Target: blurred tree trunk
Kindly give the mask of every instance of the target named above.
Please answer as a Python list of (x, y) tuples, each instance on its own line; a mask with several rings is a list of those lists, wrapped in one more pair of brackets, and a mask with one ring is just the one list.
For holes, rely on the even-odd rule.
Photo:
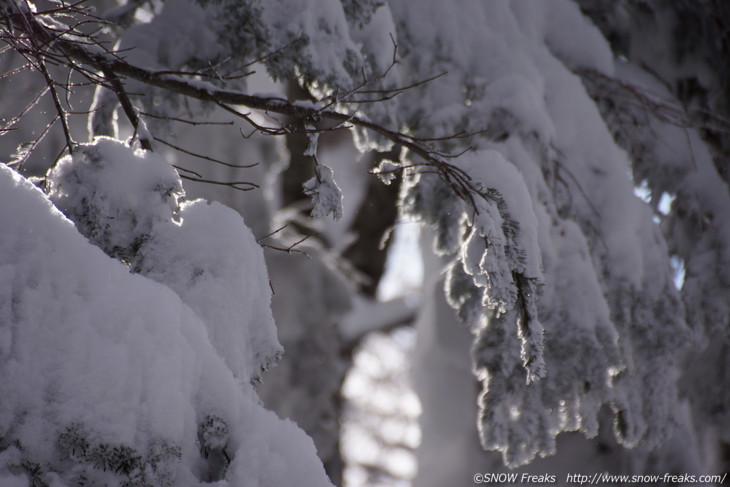
[[(278, 413), (295, 421), (313, 438), (328, 475), (335, 485), (342, 485), (343, 462), (340, 450), (341, 417), (344, 411), (344, 401), (341, 392), (346, 373), (352, 363), (353, 345), (343, 342), (338, 333), (338, 325), (350, 306), (350, 291), (337, 272), (329, 268), (320, 258), (322, 253), (331, 251), (336, 245), (320, 235), (309, 239), (301, 248), (314, 258), (310, 259), (299, 253), (266, 252), (270, 275), (275, 294), (271, 303), (281, 342), (285, 349), (286, 360), (266, 375), (258, 391), (266, 405)], [(348, 232), (356, 237), (340, 257), (344, 266), (358, 276), (357, 291), (373, 299), (384, 271), (389, 242), (383, 243), (383, 236), (396, 223), (399, 182), (386, 186), (373, 176), (367, 178), (367, 189)], [(301, 186), (314, 175), (315, 157), (304, 155), (309, 141), (305, 133), (293, 133), (286, 136), (286, 144), (289, 154), (288, 164), (280, 176), (281, 201), (284, 208), (295, 209), (295, 216), (286, 223), (302, 237), (314, 234), (315, 230), (307, 225), (311, 206)], [(328, 145), (340, 143), (342, 137), (352, 140), (349, 132), (336, 131), (322, 134), (319, 140), (319, 150), (326, 150)], [(307, 93), (294, 82), (289, 82), (286, 89), (289, 100), (311, 100)], [(359, 166), (366, 172), (377, 159), (377, 155), (370, 154)]]

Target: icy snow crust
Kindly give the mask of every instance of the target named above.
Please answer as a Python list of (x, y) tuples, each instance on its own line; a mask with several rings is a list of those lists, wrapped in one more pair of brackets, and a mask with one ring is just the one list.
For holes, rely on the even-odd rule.
[[(249, 381), (255, 370), (272, 357), (255, 356), (251, 350), (277, 350), (270, 317), (268, 281), (260, 250), (254, 252), (249, 231), (233, 211), (197, 200), (181, 207), (179, 222), (172, 222), (170, 205), (159, 201), (147, 223), (136, 221), (135, 225), (151, 225), (153, 237), (142, 262), (147, 277), (129, 272), (130, 268), (92, 246), (37, 188), (5, 166), (0, 164), (0, 348), (0, 378), (4, 399), (0, 403), (0, 479), (11, 486), (36, 463), (42, 468), (33, 474), (52, 486), (72, 485), (83, 477), (96, 484), (119, 485), (126, 480), (143, 479), (155, 485), (196, 486), (209, 479), (210, 470), (201, 448), (224, 448), (232, 460), (225, 479), (216, 485), (330, 485), (309, 438), (295, 425), (263, 409)], [(138, 204), (150, 204), (149, 196), (138, 191), (156, 178), (177, 184), (160, 158), (136, 155), (116, 141), (100, 140), (57, 168), (68, 180), (84, 176), (84, 164), (109, 165), (108, 172), (96, 169), (98, 187), (111, 208), (126, 196), (130, 216)], [(199, 424), (209, 417), (220, 418), (227, 426), (226, 436), (200, 445)], [(128, 464), (104, 464), (103, 449), (127, 454)], [(71, 194), (64, 194), (58, 178), (54, 195), (67, 208), (74, 207)], [(243, 342), (247, 351), (237, 356), (234, 349)], [(89, 152), (100, 158), (90, 163)], [(110, 221), (121, 215), (109, 213)], [(143, 164), (149, 177), (142, 177)], [(235, 274), (246, 272), (243, 280)]]

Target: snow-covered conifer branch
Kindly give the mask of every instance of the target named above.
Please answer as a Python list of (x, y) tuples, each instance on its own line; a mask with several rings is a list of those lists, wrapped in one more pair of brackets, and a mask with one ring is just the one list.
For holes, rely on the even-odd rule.
[[(702, 394), (716, 383), (684, 372), (694, 340), (713, 342), (710, 352), (696, 354), (717, 370), (727, 369), (727, 335), (730, 263), (727, 120), (710, 112), (730, 72), (717, 73), (682, 45), (675, 55), (693, 60), (679, 69), (664, 55), (659, 67), (647, 56), (612, 50), (604, 37), (626, 35), (608, 24), (603, 37), (584, 16), (589, 1), (509, 2), (410, 0), (165, 0), (157, 10), (136, 10), (146, 2), (134, 0), (102, 17), (119, 25), (106, 25), (80, 2), (36, 2), (53, 8), (33, 10), (33, 0), (0, 0), (0, 36), (6, 44), (7, 77), (36, 82), (26, 99), (9, 100), (6, 111), (15, 110), (0, 132), (21, 143), (14, 161), (19, 167), (42, 138), (73, 147), (78, 127), (71, 105), (77, 85), (96, 88), (87, 131), (94, 144), (80, 144), (47, 175), (45, 188), (60, 209), (67, 195), (80, 196), (61, 210), (106, 251), (134, 269), (172, 287), (188, 278), (195, 287), (206, 281), (195, 261), (182, 277), (168, 273), (166, 243), (195, 228), (209, 235), (202, 207), (170, 205), (175, 215), (158, 219), (147, 211), (111, 212), (129, 191), (84, 193), (91, 185), (75, 183), (77, 172), (92, 180), (126, 181), (134, 170), (105, 168), (98, 154), (134, 152), (102, 136), (118, 137), (116, 114), (126, 118), (121, 129), (136, 133), (138, 145), (168, 148), (222, 167), (204, 166), (231, 181), (218, 181), (200, 168), (174, 165), (183, 179), (249, 189), (256, 187), (237, 178), (235, 159), (243, 152), (262, 163), (252, 178), (282, 191), (256, 214), (262, 235), (285, 221), (270, 222), (269, 209), (297, 229), (248, 243), (274, 249), (269, 263), (283, 275), (304, 274), (319, 286), (280, 286), (278, 296), (295, 324), (311, 319), (316, 338), (301, 336), (302, 343), (328, 342), (322, 348), (334, 363), (351, 353), (348, 336), (330, 333), (345, 309), (345, 292), (315, 249), (320, 243), (359, 292), (374, 296), (385, 264), (373, 255), (384, 231), (400, 217), (415, 217), (434, 238), (435, 259), (426, 259), (426, 286), (437, 290), (417, 313), (422, 363), (411, 369), (425, 377), (423, 425), (441, 413), (453, 416), (452, 395), (473, 402), (467, 432), (478, 422), (481, 447), (501, 452), (504, 463), (514, 467), (557, 452), (561, 431), (604, 436), (614, 414), (616, 444), (645, 451), (671, 437), (679, 401), (687, 400), (687, 410), (720, 412), (685, 415), (690, 419), (728, 425), (728, 394)], [(195, 128), (208, 106), (210, 116), (230, 118), (236, 145), (221, 131), (203, 141), (183, 131), (172, 137), (164, 131), (179, 122)], [(461, 392), (447, 395), (432, 387), (441, 375), (440, 356), (458, 360), (458, 370)], [(356, 178), (351, 155), (328, 150), (350, 136), (377, 178)], [(330, 418), (340, 417), (331, 402), (339, 389), (340, 369), (325, 362), (333, 380), (317, 391)], [(253, 63), (264, 64), (269, 81), (285, 81), (287, 95), (257, 93)], [(288, 254), (321, 229), (299, 271), (292, 269)], [(344, 217), (337, 230), (328, 222), (301, 219), (312, 207), (301, 198), (303, 185), (314, 206), (312, 214)], [(141, 187), (144, 194), (164, 212), (170, 186)], [(231, 463), (224, 438), (204, 448), (204, 455)], [(173, 288), (197, 306), (200, 288)], [(342, 195), (361, 201), (357, 213), (341, 205)], [(425, 428), (423, 452), (440, 450)], [(284, 138), (289, 154), (278, 153), (270, 137)], [(288, 156), (289, 164), (274, 181), (268, 168), (283, 168)], [(647, 11), (673, 9), (647, 0)], [(35, 159), (23, 172), (45, 171)], [(335, 135), (318, 147), (318, 135), (338, 131)], [(291, 15), (295, 4), (307, 9), (308, 16)], [(209, 481), (222, 474), (218, 467), (206, 469)], [(69, 440), (71, 455), (82, 456), (84, 451)], [(206, 256), (216, 239), (201, 240)], [(722, 150), (709, 149), (702, 139), (713, 139)], [(297, 310), (323, 305), (308, 317)], [(160, 156), (149, 151), (137, 151), (135, 158)], [(474, 379), (482, 385), (478, 400), (473, 393)], [(325, 453), (327, 461), (337, 465), (338, 455)], [(29, 462), (28, 475), (43, 476)], [(234, 428), (231, 417), (212, 412)], [(672, 268), (686, 269), (680, 280)], [(620, 41), (621, 50), (636, 43)]]

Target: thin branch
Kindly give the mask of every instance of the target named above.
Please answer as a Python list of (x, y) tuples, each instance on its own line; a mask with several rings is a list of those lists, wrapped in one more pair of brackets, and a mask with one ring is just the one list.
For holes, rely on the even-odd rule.
[(255, 167), (259, 164), (257, 163), (246, 165), (242, 165), (230, 163), (197, 153), (190, 151), (169, 142), (161, 138), (157, 137), (152, 137), (157, 141), (163, 144), (178, 151), (192, 156), (198, 158), (202, 159), (218, 164), (228, 167), (239, 169), (243, 169)]
[(263, 241), (277, 234), (282, 231), (288, 227), (288, 223), (287, 223), (275, 230), (257, 240), (257, 243), (261, 244)]
[(584, 79), (589, 81), (601, 90), (617, 93), (623, 93), (625, 102), (638, 104), (645, 112), (650, 113), (660, 120), (668, 124), (684, 128), (701, 128), (725, 134), (730, 134), (730, 121), (707, 110), (697, 108), (693, 109), (682, 107), (679, 103), (665, 98), (651, 90), (616, 79), (594, 70), (584, 69), (577, 72)]
[(0, 79), (4, 79), (5, 78), (19, 73), (28, 70), (31, 66), (28, 64), (24, 64), (24, 65), (12, 70), (4, 72), (5, 73), (0, 74)]
[(276, 49), (253, 60), (234, 71), (228, 73), (226, 76), (230, 76), (235, 73), (243, 70), (257, 63), (262, 62), (282, 52), (303, 39), (299, 36), (297, 36), (288, 43)]
[(196, 182), (225, 186), (241, 191), (248, 191), (259, 188), (257, 184), (249, 182), (243, 181), (218, 181), (202, 178), (196, 178), (188, 176), (181, 174), (180, 178)]
[(35, 149), (38, 145), (45, 137), (57, 120), (60, 117), (56, 114), (53, 118), (46, 126), (39, 136), (28, 146), (24, 150), (24, 154), (22, 158), (11, 163), (10, 166), (14, 166), (18, 168), (22, 167), (25, 163), (30, 155)]
[(46, 80), (47, 85), (50, 91), (54, 105), (61, 123), (69, 153), (73, 154), (74, 150), (74, 143), (72, 139), (67, 120), (65, 111), (61, 103), (55, 88), (55, 83), (47, 69), (46, 65), (42, 59), (38, 57), (38, 62), (41, 72)]
[(159, 115), (143, 111), (141, 111), (138, 113), (144, 116), (153, 118), (161, 120), (166, 120), (179, 122), (187, 124), (194, 126), (205, 125), (234, 125), (234, 121), (229, 121), (225, 122), (221, 121), (197, 121), (184, 119), (176, 117)]
[(361, 90), (357, 93), (372, 94), (387, 94), (395, 92), (399, 93), (404, 92), (431, 82), (442, 77), (447, 75), (449, 72), (441, 72), (441, 73), (405, 86), (391, 89), (371, 90)]
[(409, 135), (405, 135), (408, 139), (420, 142), (429, 142), (446, 141), (458, 139), (465, 139), (470, 138), (474, 136), (483, 134), (489, 132), (488, 128), (483, 130), (480, 130), (471, 132), (467, 132), (463, 130), (454, 134), (440, 137), (426, 138), (417, 137)]
[(36, 15), (46, 15), (61, 12), (65, 12), (71, 10), (77, 10), (76, 8), (77, 6), (87, 2), (90, 0), (80, 0), (70, 4), (65, 4), (60, 7), (56, 8), (39, 11), (36, 12)]
[[(266, 248), (287, 253), (298, 253), (304, 255), (309, 258), (312, 258), (308, 253), (295, 247), (303, 243), (308, 239), (316, 235), (317, 234), (309, 234), (302, 237), (287, 247), (282, 247), (265, 244), (260, 243), (263, 239), (259, 240), (259, 245), (264, 248)], [(275, 233), (283, 229), (287, 225), (274, 232)]]
[[(137, 113), (128, 96), (123, 84), (116, 74), (105, 66), (99, 66), (112, 87), (112, 89), (116, 95), (125, 114), (132, 125), (136, 134), (139, 135), (139, 118)], [(151, 141), (146, 137), (138, 137), (141, 146), (146, 150), (153, 151)]]
[(36, 106), (42, 97), (49, 91), (49, 87), (46, 85), (44, 89), (40, 90), (36, 96), (19, 114), (12, 118), (7, 122), (3, 128), (6, 132), (10, 129), (21, 120), (23, 116), (35, 106)]
[(185, 168), (181, 166), (172, 164), (173, 167), (179, 171), (182, 171), (193, 175), (197, 177), (198, 178), (203, 178), (203, 176), (199, 173), (195, 171)]

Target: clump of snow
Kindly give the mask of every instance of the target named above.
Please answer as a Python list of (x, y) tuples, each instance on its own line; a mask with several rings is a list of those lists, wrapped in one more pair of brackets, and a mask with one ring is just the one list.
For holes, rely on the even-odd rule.
[(371, 171), (374, 174), (386, 185), (390, 185), (392, 181), (396, 179), (397, 174), (402, 168), (398, 165), (388, 160), (383, 160), (375, 169)]
[(135, 64), (154, 69), (159, 66), (166, 70), (193, 63), (197, 60), (208, 60), (215, 59), (221, 55), (222, 49), (217, 37), (217, 30), (221, 28), (219, 23), (211, 14), (211, 10), (193, 0), (173, 0), (161, 6), (160, 11), (155, 14), (151, 22), (135, 25), (126, 30), (123, 37), (123, 48), (128, 50), (126, 57)]
[(342, 218), (343, 214), (342, 201), (342, 193), (339, 187), (335, 181), (332, 169), (324, 165), (320, 164), (315, 167), (315, 177), (305, 182), (303, 186), (305, 194), (311, 197), (314, 206), (310, 216), (317, 217), (331, 215), (334, 220), (338, 220)]
[[(330, 485), (310, 439), (291, 422), (281, 420), (261, 406), (247, 374), (271, 352), (272, 344), (256, 328), (270, 327), (269, 286), (261, 253), (240, 218), (222, 207), (195, 201), (181, 207), (179, 224), (173, 220), (174, 206), (156, 191), (155, 181), (176, 182), (157, 156), (139, 154), (111, 140), (99, 140), (63, 162), (51, 177), (54, 197), (75, 217), (83, 214), (74, 203), (84, 201), (97, 220), (78, 227), (102, 229), (99, 244), (130, 246), (115, 230), (151, 231), (132, 259), (152, 278), (130, 272), (130, 265), (109, 257), (79, 234), (76, 228), (37, 188), (4, 165), (0, 165), (0, 311), (0, 383), (4, 384), (0, 409), (0, 479), (14, 485), (19, 475), (59, 487), (75, 485), (83, 479), (94, 484), (118, 485), (125, 482), (159, 486), (197, 486), (217, 479), (220, 485)], [(80, 190), (82, 180), (95, 190), (78, 199), (70, 190)], [(167, 250), (173, 258), (154, 261)], [(195, 231), (207, 232), (206, 236), (194, 239)], [(132, 217), (132, 208), (140, 211), (139, 220)], [(203, 445), (199, 442), (198, 431), (205, 432)], [(213, 417), (212, 428), (200, 428)], [(229, 468), (219, 459), (231, 458)], [(143, 177), (143, 165), (150, 177)]]
[(111, 256), (126, 262), (131, 262), (139, 248), (150, 236), (155, 225), (175, 219), (179, 199), (183, 194), (182, 186), (174, 168), (158, 155), (151, 152), (138, 152), (134, 157), (130, 157), (130, 149), (123, 144), (110, 138), (99, 137), (93, 145), (80, 145), (73, 156), (62, 159), (49, 176), (49, 196), (56, 206), (75, 223), (79, 231)]
[[(541, 5), (546, 22), (545, 35), (545, 42), (554, 54), (567, 64), (568, 68), (593, 69), (607, 75), (612, 75), (614, 71), (614, 57), (608, 42), (597, 28), (568, 0), (561, 0)], [(528, 6), (523, 10), (531, 8), (528, 2), (522, 2), (522, 6)]]
[(282, 351), (277, 339), (270, 307), (271, 293), (262, 250), (238, 213), (218, 203), (208, 203), (203, 200), (183, 203), (180, 210), (181, 224), (169, 223), (158, 228), (154, 236), (141, 250), (143, 261), (140, 271), (147, 276), (170, 287), (206, 322), (212, 342), (237, 376), (245, 380), (257, 380), (261, 373), (278, 359)]
[(261, 248), (236, 212), (217, 203), (209, 204), (202, 200), (181, 203), (183, 192), (175, 170), (159, 155), (141, 151), (133, 153), (123, 143), (107, 138), (97, 138), (93, 144), (80, 146), (73, 156), (64, 158), (49, 176), (51, 200), (75, 223), (80, 232), (109, 255), (129, 264), (131, 269), (170, 287), (206, 322), (213, 343), (237, 376), (245, 380), (255, 379), (281, 354), (270, 309), (271, 294)]
[[(366, 66), (358, 48), (349, 35), (349, 27), (341, 2), (334, 0), (308, 0), (304, 1), (283, 0), (276, 2), (266, 2), (262, 7), (262, 19), (267, 26), (273, 42), (300, 39), (298, 44), (280, 54), (273, 62), (280, 63), (285, 59), (298, 66), (300, 74), (306, 81), (325, 80), (339, 86), (347, 86), (352, 84), (352, 79), (361, 73), (356, 70)], [(270, 66), (279, 77), (284, 73), (276, 72), (276, 66), (271, 62)], [(305, 13), (299, 16), (291, 16), (292, 11), (300, 11)]]
[[(515, 235), (515, 243), (524, 253), (524, 257), (520, 257), (518, 271), (530, 278), (543, 280), (540, 258), (540, 249), (537, 234), (537, 219), (533, 210), (533, 201), (522, 175), (515, 165), (507, 161), (501, 153), (494, 150), (486, 150), (470, 153), (459, 159), (459, 165), (468, 172), (472, 179), (488, 194), (491, 188), (493, 196), (477, 200), (480, 210), (474, 218), (473, 226), (483, 235), (498, 238), (493, 226), (497, 224), (502, 224), (505, 218), (511, 218), (519, 227)], [(504, 208), (501, 216), (490, 215), (490, 208), (497, 209), (493, 199), (504, 198)], [(494, 221), (488, 217), (494, 216)], [(502, 245), (508, 243), (503, 240)]]

